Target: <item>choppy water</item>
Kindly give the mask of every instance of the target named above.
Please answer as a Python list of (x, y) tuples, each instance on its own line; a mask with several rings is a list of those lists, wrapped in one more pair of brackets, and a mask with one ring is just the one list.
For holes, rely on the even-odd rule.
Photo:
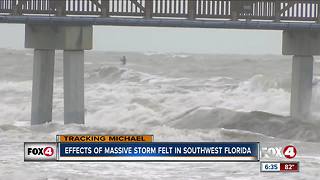
[[(258, 179), (317, 179), (320, 175), (319, 171), (320, 165), (320, 107), (319, 60), (315, 61), (314, 95), (312, 106), (313, 113), (311, 118), (303, 121), (292, 121), (287, 117), (289, 113), (291, 64), (290, 57), (267, 55), (260, 56), (175, 54), (87, 52), (85, 62), (85, 87), (86, 125), (63, 125), (63, 114), (62, 59), (60, 51), (56, 58), (53, 115), (53, 123), (30, 128), (32, 73), (32, 51), (1, 49), (0, 54), (0, 155), (0, 179), (154, 179)], [(55, 135), (65, 133), (111, 134), (155, 134), (155, 141), (260, 141), (263, 146), (281, 146), (293, 143), (298, 149), (297, 160), (301, 162), (301, 172), (293, 174), (259, 173), (259, 163), (60, 163), (23, 163), (23, 141), (55, 141)], [(121, 66), (119, 60), (123, 55), (127, 56), (128, 62), (127, 66)]]

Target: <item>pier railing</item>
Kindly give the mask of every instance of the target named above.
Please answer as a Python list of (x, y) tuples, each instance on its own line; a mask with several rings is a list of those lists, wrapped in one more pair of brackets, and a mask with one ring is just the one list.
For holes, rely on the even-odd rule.
[(11, 15), (32, 15), (65, 16), (71, 16), (76, 15), (81, 16), (88, 15), (100, 17), (108, 17), (112, 16), (154, 18), (166, 17), (167, 18), (182, 18), (195, 19), (199, 18), (218, 19), (230, 19), (234, 20), (243, 19), (284, 21), (318, 21), (320, 12), (320, 1), (316, 0), (301, 0), (297, 1), (293, 0), (248, 0), (244, 1), (240, 0), (0, 0), (0, 14)]

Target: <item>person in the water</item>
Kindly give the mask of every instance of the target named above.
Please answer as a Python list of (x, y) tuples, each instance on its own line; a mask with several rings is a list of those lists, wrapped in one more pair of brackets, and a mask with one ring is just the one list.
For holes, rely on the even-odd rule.
[(122, 65), (126, 65), (126, 60), (127, 62), (126, 57), (127, 56), (123, 56), (120, 60), (122, 64)]

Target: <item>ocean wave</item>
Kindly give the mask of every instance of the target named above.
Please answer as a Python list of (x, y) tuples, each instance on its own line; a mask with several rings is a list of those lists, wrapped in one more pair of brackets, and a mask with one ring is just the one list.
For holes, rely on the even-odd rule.
[(217, 109), (205, 107), (205, 108), (200, 107), (193, 109), (172, 120), (170, 123), (173, 127), (183, 129), (203, 129), (220, 128), (240, 130), (248, 131), (262, 134), (273, 137), (298, 140), (320, 142), (320, 133), (319, 131), (320, 125), (318, 122), (314, 123), (307, 120), (301, 121), (292, 120), (290, 117), (276, 115), (264, 112), (257, 111), (251, 112), (239, 112), (226, 109)]
[[(152, 74), (136, 70), (129, 67), (115, 66), (103, 66), (91, 70), (87, 72), (85, 88), (86, 120), (89, 126), (115, 127), (119, 128), (124, 127), (135, 128), (138, 123), (141, 128), (148, 128), (161, 125), (181, 129), (206, 129), (211, 128), (237, 130), (261, 134), (274, 137), (312, 141), (316, 141), (319, 136), (315, 129), (317, 123), (295, 122), (289, 122), (290, 92), (284, 89), (280, 83), (284, 80), (272, 78), (262, 74), (257, 74), (246, 80), (240, 81), (235, 78), (220, 76), (208, 78), (172, 77)], [(1, 111), (0, 124), (8, 124), (25, 126), (30, 124), (31, 98), (31, 81), (15, 82), (0, 82), (0, 92), (7, 96), (0, 103)], [(61, 81), (55, 84), (53, 121), (62, 124), (63, 120), (63, 89)], [(314, 86), (313, 119), (320, 117), (319, 108), (320, 104), (316, 100), (320, 94), (318, 82)], [(286, 124), (294, 131), (287, 133)], [(269, 113), (258, 112), (264, 111)], [(174, 119), (175, 123), (171, 124)]]

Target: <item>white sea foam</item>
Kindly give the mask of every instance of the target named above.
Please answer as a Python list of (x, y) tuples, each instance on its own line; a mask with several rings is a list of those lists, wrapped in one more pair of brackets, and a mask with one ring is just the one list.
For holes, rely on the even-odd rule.
[[(319, 175), (318, 171), (320, 164), (317, 160), (320, 156), (317, 150), (320, 138), (318, 117), (320, 104), (315, 100), (320, 98), (320, 87), (316, 77), (314, 82), (313, 121), (307, 120), (303, 122), (291, 121), (289, 117), (290, 92), (287, 88), (287, 69), (281, 69), (277, 70), (279, 62), (270, 60), (263, 61), (272, 68), (272, 75), (268, 74), (268, 68), (261, 72), (250, 74), (245, 72), (254, 70), (248, 64), (248, 60), (232, 60), (228, 66), (228, 59), (215, 59), (209, 56), (208, 61), (189, 58), (182, 58), (174, 62), (151, 60), (142, 59), (136, 60), (129, 57), (127, 67), (116, 66), (117, 60), (111, 64), (97, 64), (106, 59), (96, 59), (90, 59), (90, 63), (86, 63), (85, 89), (86, 125), (63, 125), (63, 84), (61, 76), (55, 77), (53, 109), (53, 123), (37, 126), (30, 128), (31, 94), (32, 84), (31, 79), (24, 80), (25, 75), (32, 73), (27, 67), (24, 71), (17, 71), (17, 78), (24, 79), (0, 81), (0, 139), (1, 143), (0, 150), (5, 153), (0, 158), (0, 179), (23, 179), (27, 173), (29, 179), (80, 179), (105, 179), (106, 177), (114, 179), (150, 179), (150, 177), (157, 179), (230, 179), (234, 178), (245, 179), (316, 179)], [(55, 141), (55, 135), (64, 133), (111, 134), (155, 134), (155, 141), (257, 141), (273, 146), (278, 145), (295, 144), (302, 154), (299, 159), (303, 165), (303, 172), (294, 175), (288, 174), (284, 176), (259, 173), (258, 163), (168, 163), (33, 163), (23, 163), (23, 149), (22, 142), (27, 141)], [(260, 61), (251, 58), (250, 62), (258, 68)], [(11, 67), (13, 72), (17, 66), (13, 60)], [(220, 71), (222, 75), (213, 75), (211, 71)], [(233, 64), (242, 68), (232, 66)]]

